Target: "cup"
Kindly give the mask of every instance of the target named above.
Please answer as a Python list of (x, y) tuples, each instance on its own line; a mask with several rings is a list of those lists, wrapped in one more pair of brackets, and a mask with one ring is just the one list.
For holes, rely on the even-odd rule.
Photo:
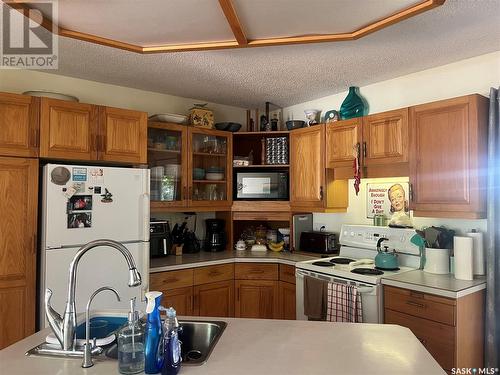
[(436, 274), (449, 274), (449, 249), (431, 248), (425, 248), (425, 259), (426, 259), (424, 268), (424, 272)]

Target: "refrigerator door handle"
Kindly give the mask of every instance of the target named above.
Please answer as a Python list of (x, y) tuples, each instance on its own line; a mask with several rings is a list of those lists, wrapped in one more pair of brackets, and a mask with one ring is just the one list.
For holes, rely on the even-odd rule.
[(149, 194), (145, 193), (140, 195), (140, 204), (141, 216), (142, 220), (140, 220), (140, 233), (142, 241), (149, 241), (150, 227), (150, 205)]

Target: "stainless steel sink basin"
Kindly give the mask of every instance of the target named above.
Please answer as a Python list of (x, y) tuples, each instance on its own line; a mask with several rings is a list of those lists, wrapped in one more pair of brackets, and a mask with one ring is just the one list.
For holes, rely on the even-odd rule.
[[(212, 351), (226, 327), (228, 323), (221, 321), (181, 321), (179, 323), (182, 328), (179, 333), (179, 338), (182, 343), (181, 347), (182, 353), (183, 365), (201, 365), (207, 361)], [(79, 350), (62, 354), (57, 352), (60, 346), (53, 346), (43, 343), (28, 351), (26, 355), (57, 357), (73, 358), (82, 359), (82, 348), (76, 348)], [(93, 356), (95, 363), (105, 360), (116, 360), (118, 354), (116, 340), (114, 343), (104, 346), (101, 354)]]
[[(182, 328), (179, 334), (180, 341), (182, 342), (181, 349), (182, 353), (183, 365), (200, 365), (206, 362), (228, 323), (221, 321), (179, 321)], [(105, 355), (110, 358), (117, 358), (117, 347), (115, 343), (105, 351)]]

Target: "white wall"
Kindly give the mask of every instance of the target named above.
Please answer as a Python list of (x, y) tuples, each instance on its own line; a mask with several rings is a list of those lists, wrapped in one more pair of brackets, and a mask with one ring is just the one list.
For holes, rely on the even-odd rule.
[[(469, 59), (365, 86), (360, 88), (360, 93), (367, 101), (369, 105), (369, 113), (376, 113), (418, 104), (475, 93), (489, 96), (489, 88), (500, 86), (500, 51)], [(349, 180), (349, 207), (346, 214), (314, 214), (314, 228), (318, 229), (324, 224), (327, 230), (338, 232), (342, 224), (371, 224), (372, 220), (366, 218), (366, 182), (377, 182), (407, 181), (409, 178), (389, 179), (380, 179), (362, 180), (360, 193), (356, 197), (353, 186), (353, 180)], [(291, 118), (298, 119), (304, 117), (303, 111), (310, 108), (325, 111), (339, 108), (347, 93), (347, 87), (345, 92), (284, 108), (284, 119)], [(416, 227), (435, 225), (444, 225), (461, 233), (468, 231), (472, 228), (479, 228), (482, 232), (486, 230), (486, 220), (433, 219), (429, 218), (414, 218), (413, 222)]]
[[(75, 96), (83, 103), (99, 104), (148, 112), (149, 115), (160, 113), (166, 113), (187, 114), (194, 103), (202, 103), (206, 101), (181, 97), (102, 83), (42, 72), (27, 70), (10, 70), (2, 69), (0, 73), (0, 91), (19, 93), (31, 90), (43, 90), (59, 92)], [(215, 122), (231, 121), (246, 124), (246, 109), (213, 103), (209, 103), (208, 107), (214, 110)]]

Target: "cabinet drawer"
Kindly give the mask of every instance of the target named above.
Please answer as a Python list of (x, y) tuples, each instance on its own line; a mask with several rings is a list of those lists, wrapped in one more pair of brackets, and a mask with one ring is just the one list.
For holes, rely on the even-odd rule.
[(419, 292), (415, 292), (409, 290), (391, 287), (384, 287), (384, 304), (385, 308), (415, 316), (454, 326), (456, 321), (455, 312), (455, 300)]
[(222, 265), (210, 266), (206, 267), (194, 268), (194, 285), (198, 285), (221, 281), (234, 279), (234, 264), (224, 264)]
[(391, 310), (385, 309), (385, 324), (397, 324), (409, 328), (441, 366), (445, 369), (450, 370), (455, 366), (455, 328), (448, 325), (435, 322)]
[(155, 273), (150, 274), (150, 290), (170, 290), (176, 288), (187, 287), (191, 287), (193, 284), (193, 269), (186, 269), (184, 270), (171, 271)]
[(241, 279), (245, 280), (247, 279), (270, 280), (278, 280), (278, 264), (260, 263), (241, 263), (235, 265), (235, 279)]
[(295, 284), (295, 267), (293, 266), (280, 264), (279, 267), (279, 280), (282, 281), (290, 283)]

